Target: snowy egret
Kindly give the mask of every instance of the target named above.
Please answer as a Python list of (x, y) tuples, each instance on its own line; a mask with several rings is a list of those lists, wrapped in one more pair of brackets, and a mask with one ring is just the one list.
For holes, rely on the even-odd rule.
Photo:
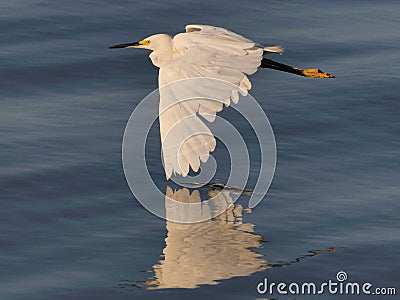
[[(286, 65), (263, 57), (263, 53), (276, 53), (281, 54), (284, 49), (280, 46), (265, 47), (229, 30), (219, 27), (203, 25), (186, 25), (186, 32), (177, 34), (173, 37), (166, 34), (156, 34), (137, 42), (114, 45), (109, 48), (141, 48), (151, 50), (149, 57), (154, 65), (159, 68), (159, 88), (184, 79), (203, 78), (212, 78), (228, 82), (235, 87), (229, 90), (227, 96), (219, 102), (213, 101), (204, 96), (204, 91), (197, 95), (189, 97), (199, 99), (183, 102), (173, 98), (176, 91), (167, 93), (160, 90), (160, 106), (159, 111), (161, 140), (164, 166), (167, 180), (174, 174), (179, 174), (185, 177), (191, 168), (197, 173), (201, 161), (206, 162), (210, 152), (214, 151), (216, 144), (215, 138), (202, 119), (213, 122), (216, 113), (222, 110), (224, 103), (227, 107), (231, 100), (236, 104), (240, 94), (245, 95), (251, 88), (251, 84), (247, 76), (253, 74), (260, 68), (268, 68), (312, 78), (331, 78), (335, 76), (317, 69), (302, 69)], [(216, 94), (221, 95), (220, 91), (215, 88)], [(182, 89), (187, 90), (187, 86), (183, 85)], [(180, 103), (171, 107), (174, 102)], [(179, 128), (175, 132), (172, 128)], [(206, 86), (209, 91), (210, 86)]]

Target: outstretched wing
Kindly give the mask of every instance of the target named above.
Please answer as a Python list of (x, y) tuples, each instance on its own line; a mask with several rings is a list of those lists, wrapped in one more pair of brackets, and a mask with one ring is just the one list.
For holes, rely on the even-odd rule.
[(238, 103), (240, 93), (245, 96), (252, 86), (246, 75), (254, 74), (260, 65), (265, 49), (252, 41), (237, 34), (223, 28), (203, 25), (187, 25), (185, 33), (178, 34), (173, 38), (173, 43), (176, 53), (176, 58), (161, 67), (159, 71), (160, 103), (159, 112), (163, 159), (167, 180), (175, 173), (186, 177), (191, 167), (195, 172), (199, 169), (200, 161), (207, 161), (209, 153), (215, 149), (216, 140), (204, 121), (214, 121), (217, 113), (223, 109), (223, 105), (229, 106), (231, 102)]

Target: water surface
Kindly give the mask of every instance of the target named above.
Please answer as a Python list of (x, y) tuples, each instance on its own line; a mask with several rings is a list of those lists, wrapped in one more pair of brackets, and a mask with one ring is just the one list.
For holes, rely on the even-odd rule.
[[(0, 4), (0, 31), (1, 159), (0, 164), (2, 209), (0, 213), (0, 294), (2, 299), (179, 299), (183, 298), (254, 299), (258, 297), (255, 286), (265, 277), (274, 282), (318, 282), (334, 279), (338, 271), (345, 270), (352, 281), (369, 281), (378, 286), (397, 286), (399, 277), (399, 150), (399, 27), (398, 14), (400, 7), (397, 1), (321, 1), (317, 3), (269, 1), (265, 3), (220, 1), (93, 1), (3, 0)], [(157, 87), (157, 69), (151, 65), (146, 52), (129, 50), (110, 51), (108, 45), (137, 40), (157, 32), (178, 33), (188, 23), (202, 23), (226, 27), (264, 44), (283, 44), (287, 52), (277, 59), (284, 63), (304, 67), (318, 67), (337, 75), (335, 80), (311, 80), (264, 69), (252, 77), (252, 94), (266, 111), (275, 133), (278, 153), (277, 169), (270, 191), (262, 203), (250, 213), (244, 213), (237, 219), (215, 220), (192, 229), (193, 235), (183, 242), (187, 230), (167, 223), (145, 211), (133, 197), (125, 181), (121, 161), (121, 143), (126, 122), (140, 99)], [(151, 165), (155, 180), (167, 189), (159, 158), (158, 138), (154, 130)], [(323, 295), (314, 298), (344, 299), (339, 295)], [(228, 110), (222, 113), (228, 118), (235, 115)], [(180, 278), (185, 278), (181, 288), (176, 288)], [(203, 239), (195, 239), (196, 234), (207, 234)], [(281, 300), (294, 297), (274, 295)], [(296, 296), (296, 299), (310, 299), (310, 296)], [(216, 265), (214, 274), (207, 273)]]

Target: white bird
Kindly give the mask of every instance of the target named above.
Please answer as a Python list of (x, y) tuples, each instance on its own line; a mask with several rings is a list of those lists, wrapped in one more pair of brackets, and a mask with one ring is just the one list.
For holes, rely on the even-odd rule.
[[(195, 91), (196, 99), (180, 103), (176, 91), (164, 91), (160, 88), (160, 105), (159, 110), (160, 130), (164, 167), (167, 180), (174, 174), (188, 175), (190, 168), (197, 173), (200, 166), (200, 161), (206, 162), (210, 152), (214, 151), (216, 144), (215, 138), (200, 116), (209, 121), (214, 121), (216, 113), (222, 110), (224, 104), (229, 107), (231, 99), (236, 104), (239, 98), (239, 93), (246, 95), (251, 88), (251, 84), (247, 76), (256, 72), (259, 67), (273, 69), (313, 78), (331, 78), (335, 76), (317, 69), (301, 69), (282, 64), (262, 57), (264, 53), (283, 53), (283, 48), (279, 46), (265, 47), (229, 30), (219, 27), (203, 25), (186, 25), (186, 33), (180, 33), (172, 37), (166, 34), (156, 34), (137, 42), (114, 45), (109, 48), (141, 48), (151, 50), (150, 58), (153, 64), (159, 68), (159, 88), (165, 87), (170, 84), (184, 79), (201, 78), (211, 78), (225, 81), (230, 83), (229, 91), (221, 91), (216, 88), (207, 93), (221, 101), (212, 101), (203, 92)], [(199, 89), (197, 85), (188, 87), (194, 90)], [(183, 92), (189, 88), (184, 85)]]

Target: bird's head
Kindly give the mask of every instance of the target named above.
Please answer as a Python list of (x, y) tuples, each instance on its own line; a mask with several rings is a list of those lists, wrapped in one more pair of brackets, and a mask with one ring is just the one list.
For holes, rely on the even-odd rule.
[(113, 49), (118, 48), (141, 48), (145, 49), (154, 50), (159, 49), (171, 44), (172, 38), (172, 37), (166, 34), (157, 34), (148, 37), (144, 39), (137, 42), (127, 43), (114, 45), (109, 47), (109, 48)]

